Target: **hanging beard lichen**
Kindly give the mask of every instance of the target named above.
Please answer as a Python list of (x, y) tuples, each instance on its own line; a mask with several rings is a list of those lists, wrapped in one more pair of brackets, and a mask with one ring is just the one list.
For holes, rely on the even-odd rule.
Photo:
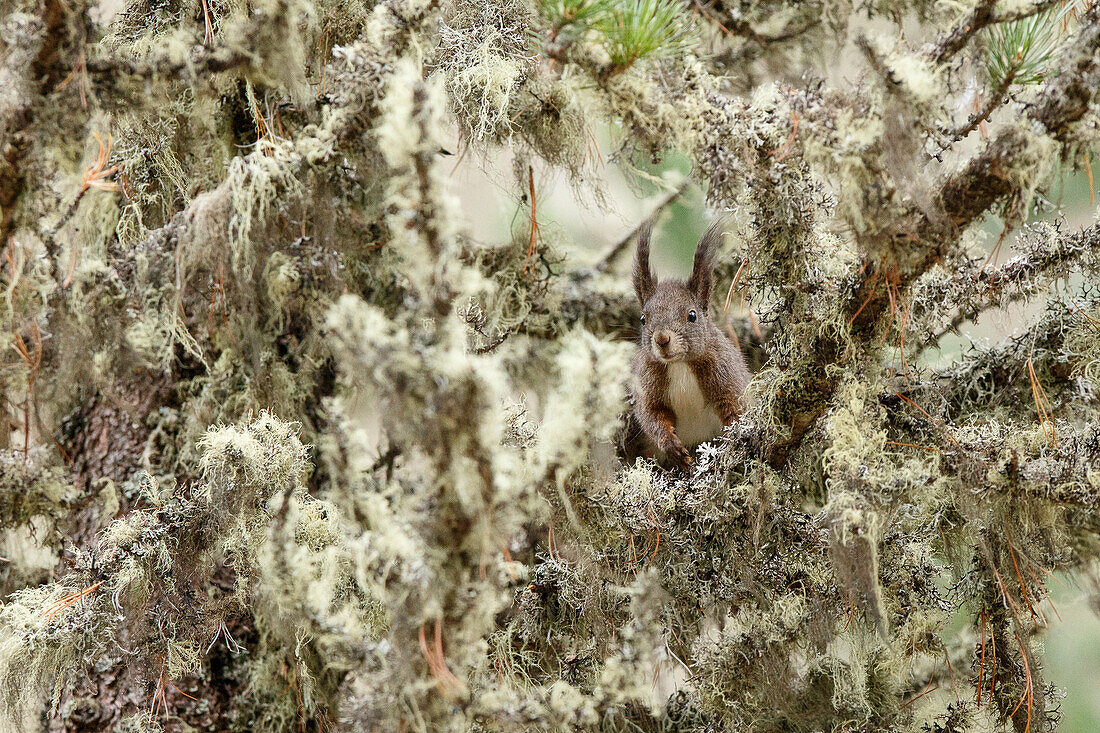
[[(0, 731), (875, 731), (1042, 731), (1058, 726), (1060, 693), (1046, 677), (1041, 637), (1050, 624), (1052, 574), (1091, 578), (1100, 559), (1100, 225), (1083, 226), (1052, 206), (1059, 180), (1079, 165), (1090, 183), (1100, 79), (1100, 6), (1083, 2), (882, 3), (637, 0), (388, 0), (373, 5), (332, 0), (10, 0), (0, 4), (0, 306), (6, 344), (0, 360)], [(698, 449), (690, 476), (634, 455), (627, 405), (630, 343), (638, 316), (621, 246), (571, 240), (568, 205), (547, 194), (554, 179), (607, 208), (615, 170), (643, 191), (673, 160), (690, 178), (654, 195), (659, 211), (699, 188), (725, 221), (713, 308), (758, 367), (740, 419)], [(956, 334), (967, 322), (1029, 304), (1012, 336), (958, 347)], [(490, 175), (495, 200), (474, 209), (456, 170), (491, 170), (506, 156), (515, 178)]]

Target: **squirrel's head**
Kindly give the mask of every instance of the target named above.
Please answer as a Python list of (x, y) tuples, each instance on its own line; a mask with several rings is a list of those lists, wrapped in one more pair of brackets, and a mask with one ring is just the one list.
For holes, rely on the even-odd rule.
[(633, 284), (641, 306), (640, 331), (640, 347), (646, 350), (652, 360), (664, 362), (691, 361), (703, 355), (707, 347), (708, 333), (712, 326), (709, 319), (709, 303), (713, 282), (713, 259), (722, 235), (721, 224), (715, 223), (704, 234), (695, 253), (692, 272), (687, 282), (673, 278), (659, 283), (649, 264), (649, 244), (651, 227), (648, 223), (640, 234), (633, 276)]

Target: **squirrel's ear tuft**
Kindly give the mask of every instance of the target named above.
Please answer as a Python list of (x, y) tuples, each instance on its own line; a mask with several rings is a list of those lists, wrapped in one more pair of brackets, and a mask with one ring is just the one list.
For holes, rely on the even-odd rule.
[(704, 305), (709, 303), (714, 278), (713, 273), (714, 259), (723, 235), (723, 226), (720, 219), (710, 226), (702, 237), (695, 253), (692, 272), (687, 284), (690, 291), (695, 294), (699, 301)]
[(636, 294), (640, 302), (644, 305), (656, 288), (657, 280), (650, 268), (649, 261), (649, 248), (652, 223), (648, 221), (642, 228), (639, 234), (637, 252), (633, 273), (633, 283)]

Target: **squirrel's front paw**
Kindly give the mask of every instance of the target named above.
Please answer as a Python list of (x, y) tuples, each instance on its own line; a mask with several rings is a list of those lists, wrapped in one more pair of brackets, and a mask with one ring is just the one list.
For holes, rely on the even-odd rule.
[(694, 462), (694, 458), (692, 453), (677, 436), (673, 435), (661, 446), (662, 451), (677, 462), (681, 467), (689, 472)]

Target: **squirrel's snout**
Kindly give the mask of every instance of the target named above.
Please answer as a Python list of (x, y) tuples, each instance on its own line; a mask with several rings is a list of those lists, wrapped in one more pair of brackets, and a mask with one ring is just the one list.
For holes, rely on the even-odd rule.
[(661, 360), (668, 360), (675, 355), (671, 352), (678, 351), (678, 347), (675, 345), (674, 334), (668, 330), (663, 329), (655, 332), (652, 337), (652, 350), (655, 357)]
[(662, 361), (678, 360), (684, 356), (684, 344), (681, 338), (674, 331), (667, 329), (659, 329), (652, 334), (650, 348), (653, 358)]

